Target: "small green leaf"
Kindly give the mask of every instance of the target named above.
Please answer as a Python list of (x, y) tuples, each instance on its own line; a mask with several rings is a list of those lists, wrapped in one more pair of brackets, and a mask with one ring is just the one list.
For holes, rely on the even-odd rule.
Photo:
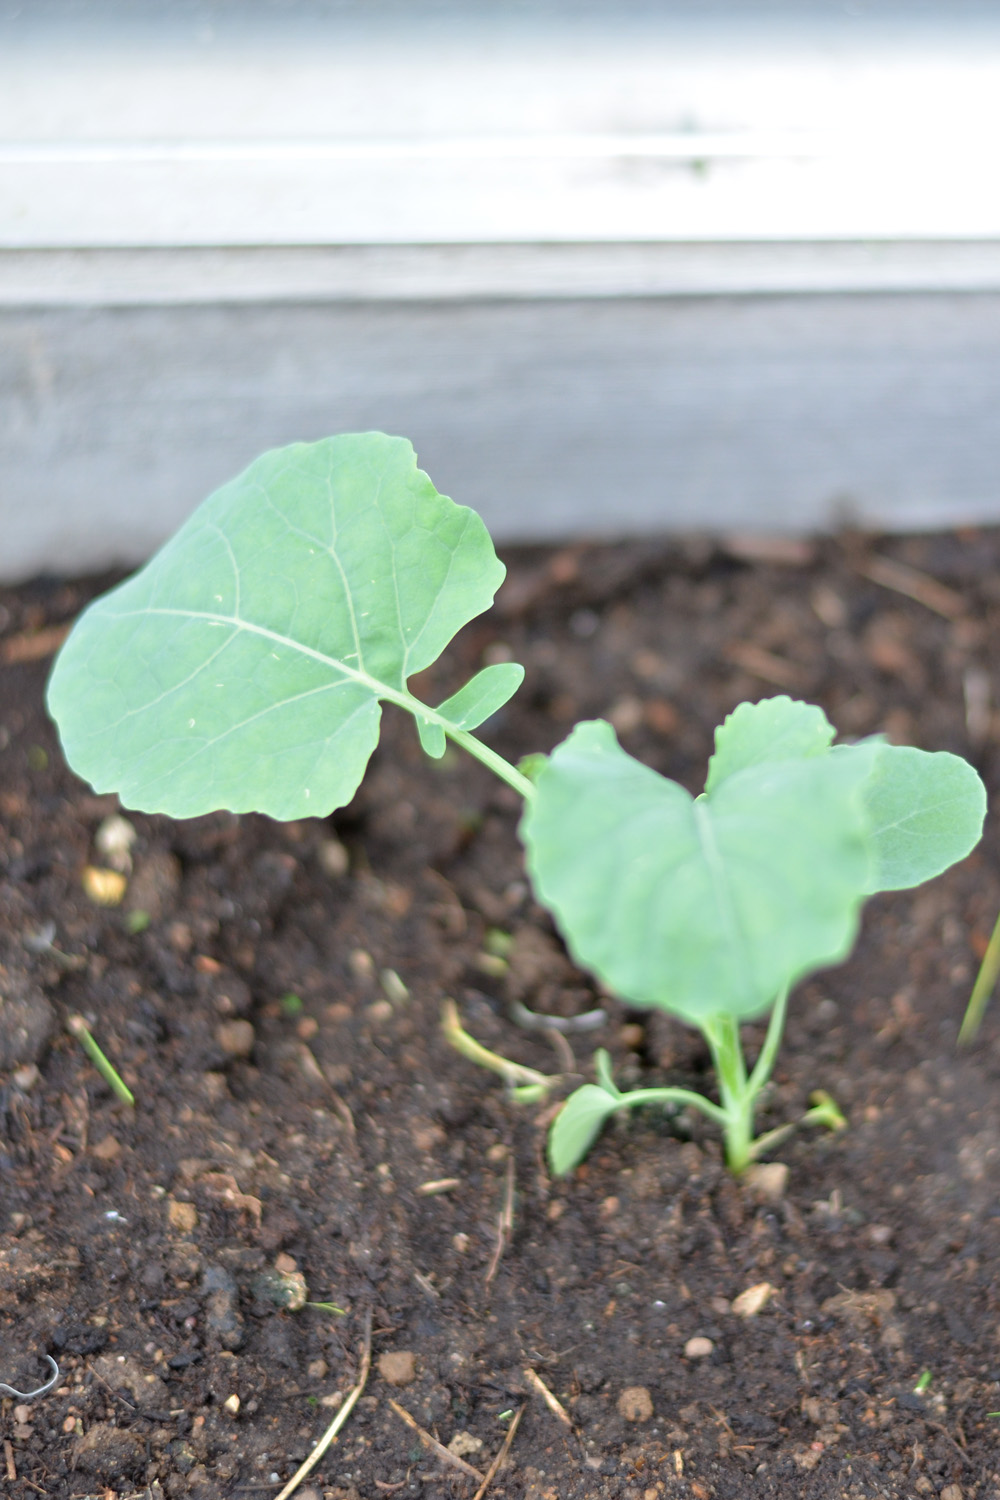
[(844, 959), (854, 942), (870, 864), (862, 791), (875, 750), (858, 747), (852, 756), (812, 755), (798, 760), (762, 761), (719, 779), (711, 794), (693, 800), (684, 789), (639, 763), (620, 749), (610, 724), (583, 722), (552, 754), (536, 780), (536, 791), (522, 818), (521, 829), (535, 893), (553, 913), (574, 957), (628, 1001), (669, 1010), (696, 1024), (718, 1014), (749, 1018), (767, 1009), (782, 990), (808, 971)]
[(444, 756), (447, 746), (445, 731), (442, 725), (437, 722), (416, 714), (416, 725), (421, 746), (425, 753), (433, 759), (440, 759)]
[(406, 689), (406, 679), (432, 663), (461, 626), (488, 607), (504, 575), (485, 527), (473, 512), (438, 494), (405, 440), (367, 432), (268, 452), (209, 498), (138, 575), (93, 604), (81, 617), (56, 661), (47, 696), (69, 763), (99, 791), (117, 791), (125, 805), (187, 818), (218, 808), (262, 811), (282, 820), (325, 814), (351, 799), (378, 738), (381, 699), (427, 714)]
[(437, 714), (459, 729), (473, 730), (499, 710), (516, 692), (524, 678), (524, 666), (510, 662), (491, 664), (483, 669), (436, 709)]
[(715, 732), (715, 752), (710, 759), (705, 792), (712, 793), (725, 778), (752, 766), (775, 761), (805, 758), (821, 754), (832, 744), (835, 731), (820, 708), (780, 695), (754, 703), (741, 703)]
[(571, 1094), (554, 1120), (548, 1136), (547, 1153), (550, 1169), (555, 1176), (562, 1176), (573, 1170), (585, 1157), (608, 1119), (622, 1104), (621, 1098), (610, 1094), (603, 1088), (593, 1084), (585, 1084)]
[[(873, 769), (863, 791), (870, 824), (875, 866), (867, 887), (869, 893), (914, 887), (935, 876), (968, 854), (980, 840), (986, 811), (986, 792), (980, 777), (968, 762), (948, 752), (927, 752), (911, 747), (894, 746), (883, 742), (876, 745)], [(851, 753), (863, 747), (849, 747)]]

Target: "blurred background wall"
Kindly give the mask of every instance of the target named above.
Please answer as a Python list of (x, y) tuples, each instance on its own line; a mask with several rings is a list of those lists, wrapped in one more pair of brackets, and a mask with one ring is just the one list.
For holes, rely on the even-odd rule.
[(371, 426), (409, 436), (439, 488), (478, 508), (501, 539), (692, 529), (804, 531), (854, 524), (897, 529), (1000, 519), (1000, 6), (969, 0), (789, 0), (651, 4), (633, 0), (47, 0), (0, 0), (0, 579), (141, 560), (211, 488), (270, 445)]

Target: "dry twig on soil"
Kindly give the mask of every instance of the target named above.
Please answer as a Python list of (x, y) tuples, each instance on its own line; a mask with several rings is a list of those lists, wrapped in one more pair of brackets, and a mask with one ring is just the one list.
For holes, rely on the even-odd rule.
[(332, 1443), (364, 1390), (371, 1366), (372, 1312), (370, 1307), (366, 1314), (361, 1363), (357, 1382), (338, 1411), (334, 1419), (312, 1452), (281, 1491), (275, 1500), (287, 1500), (305, 1477), (309, 1474)]
[(488, 1286), (496, 1274), (503, 1254), (513, 1230), (514, 1216), (514, 1165), (513, 1156), (508, 1156), (504, 1201), (498, 1220), (496, 1246), (486, 1276), (486, 1283)]
[(883, 556), (875, 556), (858, 569), (861, 574), (881, 586), (915, 600), (930, 610), (948, 619), (957, 619), (967, 612), (965, 601), (960, 594), (935, 578), (908, 565)]
[(442, 1444), (418, 1424), (411, 1414), (390, 1398), (388, 1403), (393, 1410), (417, 1435), (424, 1444), (440, 1458), (474, 1479), (482, 1481), (483, 1477), (480, 1472)]
[(525, 1407), (521, 1406), (512, 1419), (503, 1444), (492, 1463), (484, 1478), (482, 1483), (472, 1500), (482, 1500), (486, 1493), (493, 1479), (503, 1464), (508, 1454)]
[(546, 1405), (560, 1421), (572, 1430), (574, 1429), (572, 1420), (562, 1405), (533, 1369), (525, 1368), (523, 1373), (528, 1384), (539, 1394)]

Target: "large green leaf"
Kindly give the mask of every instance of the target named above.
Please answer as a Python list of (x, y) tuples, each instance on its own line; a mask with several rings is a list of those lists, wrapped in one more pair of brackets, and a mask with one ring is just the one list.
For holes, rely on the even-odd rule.
[(406, 440), (368, 432), (268, 452), (207, 500), (139, 574), (91, 606), (81, 617), (57, 660), (47, 695), (70, 764), (99, 791), (117, 791), (125, 805), (185, 817), (220, 808), (263, 811), (281, 819), (324, 814), (351, 799), (379, 737), (380, 699), (394, 701), (416, 713), (423, 709), (406, 691), (406, 678), (431, 664), (461, 626), (488, 607), (505, 573), (478, 515), (437, 493)]
[(765, 1010), (784, 987), (811, 970), (846, 957), (853, 943), (870, 865), (862, 790), (875, 748), (857, 747), (852, 756), (816, 755), (751, 765), (726, 776), (698, 800), (622, 751), (609, 724), (592, 720), (577, 726), (541, 770), (520, 827), (534, 889), (554, 914), (573, 956), (626, 999), (641, 1005), (662, 1007), (696, 1023), (719, 1013), (748, 1018)]
[(981, 836), (986, 810), (986, 791), (976, 771), (965, 760), (947, 752), (930, 752), (880, 742), (875, 748), (874, 766), (863, 791), (869, 820), (874, 866), (867, 888), (870, 893), (914, 887), (940, 873), (973, 850)]

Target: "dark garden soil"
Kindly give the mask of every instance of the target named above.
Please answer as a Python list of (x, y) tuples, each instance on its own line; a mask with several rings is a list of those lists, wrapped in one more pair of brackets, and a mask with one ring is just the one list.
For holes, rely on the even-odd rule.
[[(967, 994), (1000, 902), (995, 827), (971, 860), (923, 890), (872, 902), (852, 961), (801, 986), (762, 1124), (794, 1117), (821, 1086), (845, 1108), (849, 1129), (793, 1136), (768, 1173), (733, 1181), (707, 1122), (644, 1112), (611, 1128), (570, 1181), (550, 1181), (542, 1154), (549, 1107), (510, 1103), (499, 1080), (449, 1049), (439, 1029), (442, 998), (454, 996), (468, 1030), (488, 1046), (545, 1072), (587, 1071), (595, 1045), (610, 1047), (620, 1080), (710, 1085), (698, 1038), (666, 1017), (629, 1014), (575, 972), (526, 888), (516, 835), (517, 798), (472, 761), (423, 759), (410, 724), (388, 710), (383, 744), (355, 804), (332, 819), (286, 825), (222, 814), (184, 825), (134, 814), (131, 852), (106, 848), (114, 799), (94, 796), (65, 769), (41, 704), (49, 651), (94, 585), (39, 583), (0, 597), (0, 1380), (27, 1392), (58, 1362), (61, 1383), (33, 1401), (2, 1398), (0, 1490), (5, 1497), (274, 1497), (356, 1385), (370, 1319), (372, 1374), (336, 1441), (298, 1492), (302, 1500), (423, 1496), (465, 1500), (642, 1500), (1000, 1495), (1000, 1153), (1000, 1004), (969, 1052), (954, 1045)], [(628, 750), (697, 790), (716, 722), (740, 700), (784, 691), (820, 702), (844, 735), (874, 733), (971, 757), (994, 790), (1000, 774), (1000, 533), (979, 532), (915, 539), (858, 538), (762, 549), (691, 541), (518, 553), (496, 610), (469, 628), (420, 688), (435, 702), (485, 658), (523, 660), (527, 684), (488, 735), (510, 757), (551, 746), (582, 716), (610, 716)], [(80, 1012), (137, 1097), (134, 1110), (118, 1103), (64, 1024)], [(528, 1029), (524, 1009), (562, 1019), (605, 1008), (600, 1030)], [(506, 1463), (485, 1488), (452, 1455), (484, 1476), (520, 1413)], [(451, 1452), (428, 1448), (397, 1407)]]

